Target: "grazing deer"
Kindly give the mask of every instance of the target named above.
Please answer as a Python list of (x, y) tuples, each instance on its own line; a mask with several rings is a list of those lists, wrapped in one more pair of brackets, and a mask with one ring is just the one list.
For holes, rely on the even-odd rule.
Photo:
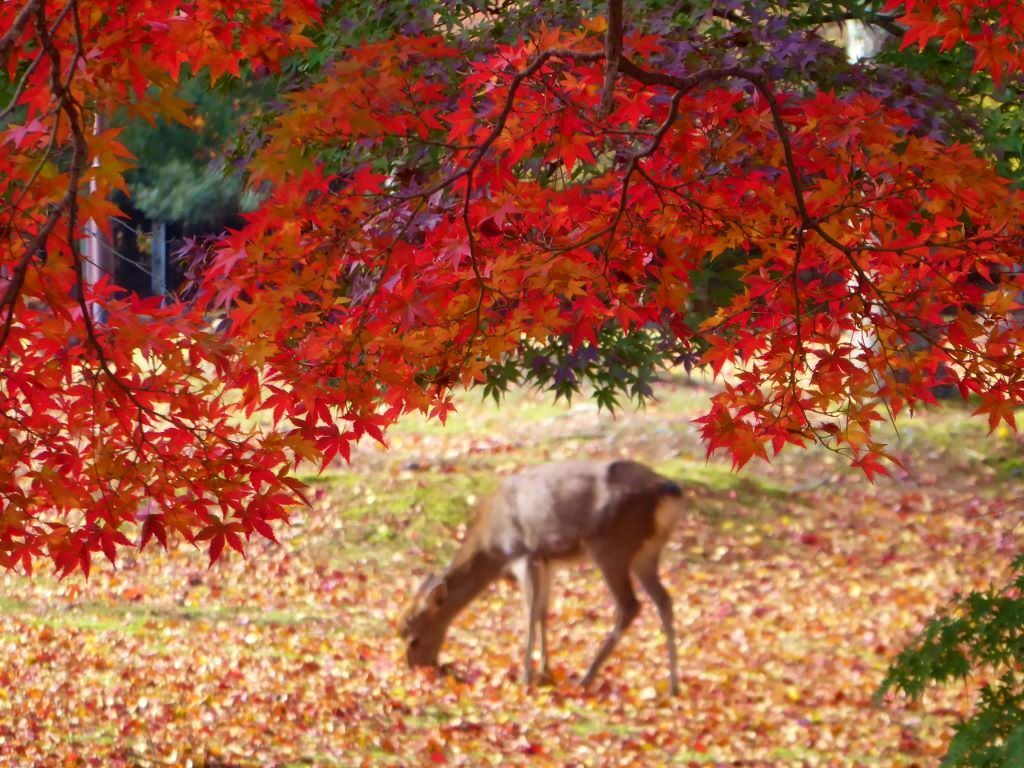
[(440, 575), (427, 576), (399, 623), (409, 666), (435, 666), (447, 631), (454, 618), (491, 583), (509, 573), (521, 584), (526, 607), (527, 626), (523, 678), (528, 685), (533, 681), (533, 649), (539, 628), (542, 674), (548, 675), (546, 625), (552, 564), (586, 555), (598, 566), (616, 602), (616, 621), (580, 683), (589, 685), (641, 608), (630, 578), (634, 573), (657, 608), (667, 642), (670, 682), (673, 695), (678, 692), (677, 664), (671, 599), (658, 577), (658, 558), (683, 507), (680, 486), (636, 461), (612, 461), (567, 461), (540, 465), (508, 478), (481, 506), (476, 520), (448, 568)]

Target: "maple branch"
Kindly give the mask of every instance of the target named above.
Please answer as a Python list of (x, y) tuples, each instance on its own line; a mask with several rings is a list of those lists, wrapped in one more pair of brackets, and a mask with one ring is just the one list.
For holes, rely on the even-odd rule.
[(644, 69), (623, 56), (619, 70), (644, 84), (667, 86), (686, 91), (704, 83), (723, 79), (736, 78), (746, 80), (762, 95), (768, 105), (783, 151), (785, 167), (794, 191), (794, 200), (802, 229), (812, 230), (826, 242), (842, 252), (859, 278), (874, 288), (882, 300), (886, 301), (876, 286), (853, 255), (852, 250), (828, 234), (822, 227), (819, 219), (811, 217), (806, 207), (802, 180), (795, 159), (788, 127), (785, 122), (778, 99), (759, 72), (743, 67), (728, 67), (707, 69), (689, 76), (676, 76)]
[(79, 9), (78, 0), (69, 0), (64, 9), (55, 21), (49, 32), (51, 38), (69, 9), (73, 10), (72, 18), (74, 29), (74, 54), (68, 69), (67, 76), (62, 86), (64, 92), (69, 92), (71, 82), (79, 62), (84, 58), (83, 42), (84, 38)]
[(552, 249), (556, 253), (564, 253), (587, 245), (608, 234), (609, 238), (604, 250), (605, 272), (607, 274), (608, 258), (611, 241), (627, 206), (627, 196), (631, 178), (634, 172), (639, 173), (650, 182), (650, 177), (643, 169), (639, 161), (652, 155), (657, 149), (678, 115), (680, 101), (686, 93), (682, 90), (674, 92), (667, 116), (652, 135), (646, 147), (635, 151), (627, 156), (628, 164), (624, 177), (615, 216), (609, 225), (594, 233), (572, 244)]
[(554, 249), (554, 253), (563, 253), (583, 247), (607, 235), (607, 240), (603, 249), (603, 274), (607, 282), (609, 259), (612, 242), (628, 204), (628, 192), (633, 173), (639, 173), (650, 181), (650, 177), (640, 164), (640, 160), (648, 157), (654, 153), (678, 116), (679, 104), (686, 92), (680, 90), (673, 94), (668, 113), (666, 117), (653, 134), (646, 147), (628, 155), (628, 165), (624, 175), (615, 214), (612, 220), (607, 226), (575, 243)]
[(601, 115), (606, 116), (610, 113), (614, 103), (614, 88), (623, 51), (623, 0), (609, 0), (608, 7), (608, 26), (605, 38), (605, 55), (606, 65), (604, 85), (599, 110)]
[(636, 67), (629, 73), (664, 80), (675, 80), (680, 84), (676, 87), (692, 88), (695, 83), (719, 78), (734, 77), (749, 81), (767, 102), (783, 151), (784, 163), (794, 191), (794, 200), (800, 220), (800, 231), (812, 230), (827, 243), (842, 253), (862, 284), (871, 288), (887, 311), (904, 320), (912, 330), (927, 338), (919, 326), (915, 327), (911, 319), (896, 310), (854, 256), (852, 249), (837, 240), (824, 230), (819, 219), (811, 216), (806, 207), (803, 184), (793, 151), (789, 129), (784, 120), (779, 102), (770, 88), (758, 73), (741, 68), (731, 68), (706, 70), (686, 78), (677, 78), (661, 73), (650, 73), (630, 63), (630, 67)]
[[(52, 208), (15, 267), (0, 302), (0, 311), (7, 310), (0, 334), (0, 351), (5, 346), (13, 325), (15, 306), (33, 258), (41, 252), (45, 253), (45, 245), (64, 212), (72, 202), (77, 184), (77, 180), (74, 185), (70, 184), (62, 199)], [(13, 220), (22, 199), (26, 195), (51, 154), (56, 143), (59, 129), (59, 113), (49, 141), (41, 158), (25, 186), (21, 196), (11, 204), (11, 225), (7, 228), (9, 232), (13, 229)]]
[(828, 14), (810, 15), (798, 22), (803, 26), (816, 26), (824, 24), (848, 21), (860, 21), (866, 25), (877, 27), (896, 37), (902, 37), (906, 30), (891, 16), (864, 8), (861, 12), (851, 11), (842, 11)]
[(16, 85), (12, 95), (6, 107), (0, 110), (0, 120), (7, 118), (18, 105), (19, 100), (26, 86), (31, 75), (43, 57), (43, 51), (40, 50), (26, 68)]
[[(0, 112), (0, 120), (4, 119), (15, 109), (32, 73), (42, 59), (45, 52), (41, 49), (31, 61), (19, 79), (8, 104)], [(58, 15), (50, 26), (49, 33), (52, 38), (73, 4), (73, 0), (70, 0)], [(0, 64), (1, 69), (5, 64)]]
[[(12, 272), (0, 301), (0, 311), (6, 311), (0, 335), (0, 350), (4, 349), (13, 326), (15, 307), (33, 258), (41, 252), (45, 253), (45, 244), (59, 222), (61, 217), (73, 202), (80, 174), (72, 174), (66, 192), (60, 201), (52, 208)], [(32, 73), (45, 54), (50, 55), (52, 60), (53, 54), (43, 45), (20, 79), (9, 103), (0, 113), (0, 120), (4, 119), (15, 107)], [(36, 24), (42, 44), (44, 38), (50, 40), (76, 0), (70, 0), (49, 28), (46, 28), (45, 9), (40, 4), (36, 8)], [(26, 195), (51, 154), (56, 143), (59, 130), (59, 116), (58, 112), (48, 145), (32, 175), (24, 186), (21, 198)], [(20, 198), (11, 205), (12, 221), (20, 202)], [(28, 3), (17, 18), (25, 15), (32, 3)], [(69, 82), (62, 89), (67, 93)], [(59, 72), (59, 53), (56, 66)], [(80, 39), (77, 51), (81, 51)], [(27, 15), (22, 24), (27, 23)]]
[[(802, 179), (795, 159), (789, 129), (785, 122), (779, 101), (760, 73), (743, 67), (728, 67), (708, 69), (688, 76), (678, 76), (646, 70), (622, 55), (618, 70), (644, 84), (665, 86), (677, 89), (677, 95), (704, 83), (731, 78), (744, 79), (766, 100), (783, 152), (784, 165), (794, 191), (794, 202), (799, 219), (797, 236), (801, 249), (804, 232), (813, 231), (826, 243), (841, 252), (862, 285), (877, 295), (879, 306), (891, 315), (906, 324), (908, 329), (948, 355), (951, 361), (967, 366), (970, 353), (965, 356), (934, 338), (935, 328), (924, 328), (913, 318), (896, 309), (855, 257), (854, 250), (861, 250), (843, 244), (824, 229), (820, 218), (812, 217), (807, 210)], [(798, 288), (794, 279), (794, 299), (797, 303), (797, 324), (800, 316)], [(790, 391), (795, 383), (795, 368), (791, 359)], [(881, 343), (888, 364), (888, 357), (885, 345)], [(798, 407), (804, 410), (804, 405), (795, 398)], [(801, 345), (799, 327), (796, 344)], [(631, 163), (629, 174), (634, 170)]]
[(797, 237), (797, 242), (790, 276), (792, 285), (794, 304), (794, 329), (795, 341), (790, 359), (789, 387), (792, 399), (800, 409), (803, 417), (804, 424), (809, 427), (810, 423), (803, 405), (800, 399), (797, 384), (797, 359), (805, 356), (801, 325), (802, 321), (802, 312), (799, 282), (799, 270), (805, 242), (805, 231), (799, 230)]
[(42, 4), (42, 0), (28, 0), (16, 16), (10, 28), (0, 38), (0, 70), (6, 69), (10, 53), (25, 27), (33, 15)]
[(398, 200), (408, 200), (420, 197), (427, 197), (449, 186), (463, 177), (471, 176), (482, 160), (486, 153), (502, 133), (514, 106), (515, 95), (523, 82), (537, 72), (550, 58), (564, 58), (579, 61), (597, 61), (604, 57), (604, 51), (585, 52), (553, 47), (540, 52), (526, 67), (515, 74), (510, 83), (503, 107), (491, 131), (480, 144), (476, 145), (473, 157), (467, 165), (425, 189), (399, 196)]
[[(125, 393), (138, 409), (149, 411), (140, 403), (131, 390), (112, 370), (96, 331), (86, 297), (87, 293), (83, 275), (84, 269), (83, 259), (76, 246), (78, 212), (77, 197), (78, 185), (85, 166), (88, 147), (81, 121), (81, 114), (68, 86), (61, 81), (60, 54), (47, 30), (44, 9), (40, 7), (36, 24), (42, 47), (51, 60), (51, 88), (58, 101), (60, 109), (68, 116), (72, 138), (72, 157), (68, 190), (68, 228), (67, 241), (73, 259), (76, 285), (76, 300), (81, 310), (86, 334), (97, 355), (101, 367), (111, 380)], [(77, 40), (76, 55), (81, 49), (81, 40)], [(71, 0), (69, 7), (77, 4), (77, 0)], [(81, 30), (76, 23), (76, 37)]]
[[(469, 213), (474, 176), (485, 155), (502, 133), (514, 108), (516, 94), (523, 83), (543, 67), (548, 60), (558, 57), (581, 61), (598, 61), (604, 56), (603, 52), (584, 52), (555, 48), (542, 51), (524, 68), (516, 73), (511, 80), (502, 108), (491, 131), (476, 148), (468, 164), (426, 189), (399, 198), (405, 200), (428, 197), (438, 191), (449, 187), (457, 181), (465, 178), (466, 188), (462, 200), (460, 217), (463, 223), (470, 252), (470, 264), (480, 291), (475, 307), (471, 312), (475, 317), (475, 325), (471, 340), (480, 333), (484, 295), (489, 289), (480, 270), (474, 239), (469, 219)], [(467, 343), (467, 359), (473, 344)]]
[[(143, 413), (184, 430), (194, 436), (208, 456), (210, 445), (201, 433), (213, 434), (224, 446), (237, 447), (241, 444), (209, 427), (203, 430), (173, 414), (164, 414), (140, 401), (134, 388), (123, 381), (113, 368), (99, 337), (88, 306), (83, 259), (76, 246), (78, 223), (77, 191), (87, 160), (88, 148), (78, 104), (70, 90), (70, 79), (67, 85), (61, 79), (60, 53), (46, 28), (45, 9), (40, 6), (36, 18), (36, 27), (42, 47), (51, 61), (51, 88), (57, 99), (60, 109), (68, 116), (72, 138), (72, 155), (67, 192), (57, 210), (51, 212), (55, 224), (66, 207), (68, 215), (67, 239), (73, 262), (76, 288), (75, 299), (81, 311), (86, 335), (97, 356), (100, 369), (134, 406), (138, 413)], [(77, 0), (70, 0), (69, 7), (75, 7), (76, 39), (75, 60), (82, 52), (81, 29), (77, 13)], [(140, 438), (160, 453), (142, 431)]]
[[(29, 265), (34, 251), (30, 247), (19, 261), (12, 273), (0, 302), (0, 309), (6, 312), (2, 330), (0, 330), (0, 351), (4, 348), (13, 324), (15, 304), (23, 286)], [(55, 211), (48, 217), (46, 234), (48, 235), (59, 219), (60, 213)], [(34, 245), (41, 239), (37, 237), (32, 243)]]
[(391, 243), (386, 249), (386, 255), (384, 263), (381, 267), (380, 274), (370, 293), (360, 300), (363, 311), (356, 326), (351, 335), (350, 349), (357, 342), (365, 351), (365, 344), (362, 337), (369, 315), (369, 306), (379, 294), (391, 265), (391, 261), (396, 247), (402, 241), (425, 204), (424, 199), (421, 198), (411, 214), (393, 237)]

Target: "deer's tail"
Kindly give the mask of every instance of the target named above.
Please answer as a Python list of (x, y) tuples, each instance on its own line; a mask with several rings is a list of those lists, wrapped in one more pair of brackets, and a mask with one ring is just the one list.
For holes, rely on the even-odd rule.
[(666, 479), (659, 485), (659, 496), (682, 497), (682, 487), (677, 482)]

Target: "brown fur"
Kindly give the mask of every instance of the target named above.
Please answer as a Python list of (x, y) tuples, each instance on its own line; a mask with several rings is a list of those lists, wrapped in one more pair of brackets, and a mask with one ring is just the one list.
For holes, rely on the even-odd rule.
[(527, 604), (528, 624), (524, 678), (531, 682), (534, 629), (539, 624), (542, 664), (547, 664), (545, 629), (551, 565), (589, 556), (601, 571), (616, 602), (616, 623), (582, 681), (589, 684), (640, 608), (631, 583), (634, 574), (657, 606), (669, 645), (670, 680), (673, 692), (677, 689), (675, 649), (671, 601), (657, 577), (658, 558), (683, 508), (679, 486), (640, 463), (629, 461), (563, 462), (538, 466), (505, 480), (499, 489), (482, 504), (475, 521), (448, 568), (439, 576), (429, 576), (417, 591), (400, 622), (400, 632), (406, 643), (407, 660), (411, 666), (434, 665), (450, 624), (463, 608), (495, 580), (512, 572), (522, 585)]

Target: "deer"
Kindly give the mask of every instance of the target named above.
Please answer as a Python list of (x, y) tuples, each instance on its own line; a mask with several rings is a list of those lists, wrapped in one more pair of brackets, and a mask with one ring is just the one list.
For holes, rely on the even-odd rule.
[(552, 566), (588, 558), (597, 566), (615, 602), (615, 622), (579, 684), (588, 688), (639, 612), (640, 604), (633, 587), (634, 575), (658, 611), (667, 648), (670, 692), (677, 696), (679, 689), (672, 601), (658, 574), (659, 558), (671, 532), (684, 510), (681, 486), (643, 464), (629, 460), (568, 460), (537, 465), (503, 480), (496, 491), (484, 500), (453, 559), (443, 573), (427, 575), (397, 623), (408, 667), (439, 667), (439, 654), (452, 621), (491, 584), (504, 577), (518, 580), (525, 604), (526, 629), (522, 681), (529, 687), (535, 680), (533, 661), (535, 643), (539, 640), (541, 676), (550, 680), (546, 631)]

